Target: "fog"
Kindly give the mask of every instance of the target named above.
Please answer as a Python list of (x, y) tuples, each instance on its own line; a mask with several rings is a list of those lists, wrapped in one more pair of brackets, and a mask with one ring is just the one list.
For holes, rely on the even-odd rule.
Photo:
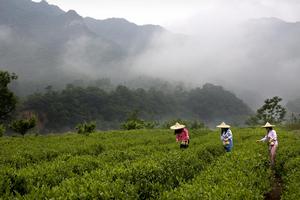
[(278, 95), (282, 97), (286, 100), (297, 97), (299, 89), (299, 82), (298, 75), (300, 71), (299, 64), (300, 40), (296, 37), (295, 29), (300, 30), (298, 24), (287, 24), (276, 19), (260, 19), (241, 22), (236, 24), (230, 23), (224, 27), (225, 20), (219, 22), (224, 24), (218, 28), (206, 26), (202, 24), (195, 26), (198, 27), (196, 32), (183, 41), (173, 40), (166, 35), (156, 38), (148, 49), (133, 62), (132, 71), (137, 74), (146, 74), (151, 76), (174, 81), (181, 81), (193, 83), (195, 86), (208, 82), (221, 85), (228, 89), (233, 91), (252, 107), (256, 107), (262, 104), (263, 99)]
[[(94, 35), (85, 30), (85, 26), (78, 28), (83, 23), (71, 21), (67, 26), (73, 26), (71, 30), (80, 30), (81, 35), (69, 37), (60, 44), (47, 40), (38, 32), (37, 36), (33, 38), (22, 34), (4, 25), (0, 25), (0, 49), (6, 49), (2, 53), (1, 67), (18, 73), (21, 80), (31, 81), (36, 80), (55, 85), (59, 81), (63, 83), (71, 82), (75, 80), (94, 80), (102, 78), (110, 78), (117, 83), (125, 83), (138, 77), (158, 78), (172, 82), (181, 82), (193, 87), (201, 87), (205, 82), (220, 85), (236, 94), (254, 109), (261, 105), (264, 99), (277, 95), (281, 97), (286, 101), (299, 97), (300, 47), (300, 23), (294, 22), (299, 20), (300, 2), (291, 0), (287, 1), (280, 0), (276, 1), (267, 0), (229, 1), (214, 0), (212, 1), (192, 1), (196, 8), (191, 16), (185, 18), (168, 22), (166, 26), (169, 30), (154, 35), (151, 40), (143, 43), (142, 48), (135, 43), (128, 47), (125, 52), (118, 44)], [(57, 38), (52, 34), (46, 38)], [(54, 30), (53, 34), (57, 34)]]
[(300, 32), (299, 14), (300, 2), (291, 0), (287, 1), (258, 0), (240, 1), (230, 1), (212, 0), (199, 3), (191, 2), (197, 6), (197, 12), (184, 21), (175, 21), (169, 24), (170, 32), (155, 36), (150, 44), (145, 49), (134, 56), (130, 56), (118, 63), (119, 67), (117, 73), (110, 71), (108, 75), (122, 79), (133, 79), (138, 76), (148, 76), (170, 81), (180, 81), (196, 87), (208, 82), (220, 85), (235, 93), (254, 109), (261, 105), (264, 99), (277, 95), (283, 97), (284, 103), (299, 96), (299, 82), (298, 75), (300, 71), (300, 40), (298, 36)]
[(290, 12), (293, 6), (299, 8), (299, 3), (294, 1), (252, 1), (227, 3), (219, 1), (212, 1), (212, 3), (203, 8), (202, 12), (184, 22), (179, 23), (174, 29), (187, 33), (185, 38), (170, 38), (169, 34), (162, 35), (154, 39), (149, 48), (133, 62), (132, 71), (137, 74), (147, 74), (151, 76), (174, 81), (182, 81), (191, 83), (196, 86), (208, 82), (221, 85), (234, 92), (254, 109), (261, 105), (264, 99), (277, 95), (283, 97), (284, 102), (299, 96), (299, 80), (298, 75), (300, 71), (300, 41), (297, 36), (300, 32), (300, 23), (294, 22), (287, 22), (271, 16), (281, 17), (286, 19), (297, 20), (299, 13)]

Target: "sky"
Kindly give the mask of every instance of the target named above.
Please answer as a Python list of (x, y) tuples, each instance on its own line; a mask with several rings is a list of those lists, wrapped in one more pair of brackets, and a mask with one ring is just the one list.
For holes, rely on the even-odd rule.
[[(215, 20), (227, 18), (234, 21), (252, 18), (269, 17), (275, 17), (291, 22), (300, 21), (300, 0), (150, 0), (75, 0), (47, 0), (48, 3), (57, 5), (62, 9), (66, 11), (72, 9), (77, 11), (80, 15), (92, 17), (98, 19), (104, 19), (113, 17), (124, 18), (139, 25), (146, 24), (154, 24), (161, 25), (172, 30), (184, 32), (183, 29), (189, 31), (189, 26), (195, 25), (192, 23), (188, 23), (195, 21), (195, 19)], [(41, 0), (33, 0), (38, 2)]]

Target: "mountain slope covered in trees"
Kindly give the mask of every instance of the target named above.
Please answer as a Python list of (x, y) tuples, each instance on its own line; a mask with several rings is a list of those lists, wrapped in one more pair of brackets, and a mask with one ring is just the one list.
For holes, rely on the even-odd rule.
[[(48, 4), (45, 0), (38, 3), (30, 0), (0, 0), (0, 68), (17, 73), (20, 77), (20, 88), (25, 82), (27, 87), (23, 87), (22, 89), (34, 88), (34, 85), (41, 85), (54, 84), (62, 86), (77, 79), (86, 79), (102, 77), (111, 77), (116, 71), (123, 72), (123, 66), (121, 63), (125, 63), (129, 56), (133, 56), (143, 50), (156, 34), (167, 31), (161, 27), (152, 25), (138, 26), (124, 19), (115, 19), (98, 20), (91, 18), (83, 18), (73, 10), (66, 12), (56, 6)], [(27, 93), (34, 91), (33, 89)]]
[(161, 122), (178, 118), (202, 121), (208, 123), (218, 122), (221, 120), (238, 123), (243, 121), (251, 112), (248, 106), (239, 99), (232, 93), (223, 89), (222, 87), (209, 84), (205, 84), (202, 88), (198, 88), (191, 90), (176, 90), (167, 93), (154, 88), (146, 90), (141, 88), (135, 89), (130, 89), (124, 86), (119, 86), (110, 91), (106, 91), (97, 87), (89, 87), (85, 88), (68, 85), (63, 91), (54, 91), (50, 89), (45, 93), (37, 93), (29, 97), (24, 103), (23, 112), (28, 112), (37, 113), (42, 131), (60, 131), (73, 129), (75, 125), (84, 121), (96, 121), (99, 128), (105, 129), (114, 128), (120, 128), (120, 123), (124, 121), (132, 112), (137, 112), (140, 118), (153, 121)]

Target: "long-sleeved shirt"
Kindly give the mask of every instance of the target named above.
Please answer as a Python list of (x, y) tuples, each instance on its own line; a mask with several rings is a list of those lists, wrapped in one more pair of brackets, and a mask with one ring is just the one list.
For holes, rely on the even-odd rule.
[(278, 145), (277, 136), (277, 134), (275, 130), (270, 130), (265, 137), (260, 140), (260, 141), (267, 142), (274, 142), (275, 145)]
[(177, 134), (176, 135), (176, 141), (188, 141), (189, 139), (189, 133), (187, 129), (185, 128), (184, 128), (181, 133)]
[(227, 131), (222, 132), (220, 139), (223, 141), (227, 140), (231, 140), (232, 142), (232, 136), (233, 138), (232, 133), (230, 129), (227, 129)]

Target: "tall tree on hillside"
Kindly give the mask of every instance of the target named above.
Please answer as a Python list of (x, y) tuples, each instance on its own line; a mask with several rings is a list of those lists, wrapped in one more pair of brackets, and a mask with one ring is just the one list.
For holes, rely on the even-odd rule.
[(266, 99), (263, 106), (257, 110), (257, 118), (265, 122), (275, 123), (279, 123), (283, 121), (284, 118), (286, 113), (286, 109), (278, 103), (283, 100), (282, 99), (282, 98), (276, 96), (270, 99)]
[(16, 80), (17, 78), (16, 74), (12, 73), (11, 75), (9, 72), (0, 70), (0, 121), (5, 121), (9, 118), (11, 113), (15, 110), (16, 107), (17, 99), (13, 93), (9, 90), (8, 85), (12, 80)]
[(281, 105), (279, 104), (282, 99), (282, 98), (276, 96), (270, 99), (266, 99), (264, 102), (264, 105), (260, 108), (257, 111), (255, 116), (250, 117), (246, 123), (249, 125), (253, 125), (260, 124), (268, 122), (273, 123), (281, 123), (284, 119), (286, 113), (286, 109)]

